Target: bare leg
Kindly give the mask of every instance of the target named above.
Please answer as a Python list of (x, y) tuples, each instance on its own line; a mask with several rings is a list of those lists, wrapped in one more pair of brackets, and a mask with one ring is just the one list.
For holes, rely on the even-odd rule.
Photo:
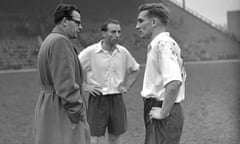
[(91, 144), (99, 144), (99, 139), (100, 137), (95, 136), (91, 136)]
[(111, 144), (120, 144), (121, 141), (120, 136), (121, 135), (115, 135), (109, 134), (108, 139), (108, 143)]

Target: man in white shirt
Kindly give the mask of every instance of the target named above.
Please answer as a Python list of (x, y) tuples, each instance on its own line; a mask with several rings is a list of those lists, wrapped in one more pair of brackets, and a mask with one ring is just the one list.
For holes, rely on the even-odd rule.
[(122, 94), (127, 92), (131, 87), (135, 81), (137, 77), (139, 69), (139, 65), (132, 56), (126, 48), (118, 44), (120, 37), (121, 33), (121, 29), (120, 25), (118, 21), (110, 19), (103, 24), (101, 28), (103, 39), (97, 43), (91, 45), (85, 49), (79, 54), (79, 58), (86, 78), (84, 88), (90, 93), (89, 100), (88, 117), (88, 121), (90, 126), (91, 134), (91, 140), (92, 144), (99, 144), (99, 136), (104, 136), (106, 128), (108, 128), (109, 138), (109, 144), (120, 144), (120, 135), (124, 133), (127, 127), (126, 110), (122, 95)]
[(179, 144), (180, 139), (184, 120), (181, 105), (180, 103), (184, 100), (185, 94), (185, 82), (186, 76), (185, 71), (183, 65), (183, 61), (181, 57), (181, 50), (178, 45), (175, 41), (166, 30), (168, 22), (169, 16), (169, 12), (168, 8), (161, 3), (150, 3), (146, 4), (142, 4), (139, 8), (139, 11), (136, 28), (139, 32), (141, 37), (148, 38), (151, 40), (150, 44), (148, 46), (147, 59), (144, 77), (143, 86), (141, 93), (144, 100), (144, 116), (146, 131), (145, 140), (145, 144)]

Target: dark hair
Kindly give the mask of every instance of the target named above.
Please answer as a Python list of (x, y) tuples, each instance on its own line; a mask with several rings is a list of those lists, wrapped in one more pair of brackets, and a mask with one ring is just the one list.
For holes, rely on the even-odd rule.
[(167, 25), (169, 20), (169, 15), (170, 11), (164, 4), (160, 3), (146, 3), (141, 5), (140, 5), (138, 10), (141, 12), (142, 11), (147, 10), (148, 12), (147, 16), (148, 15), (150, 17), (156, 17), (160, 19), (163, 24)]
[(118, 20), (114, 19), (109, 19), (105, 21), (101, 27), (101, 31), (107, 31), (108, 29), (108, 24), (120, 24), (120, 22)]
[(72, 13), (74, 10), (80, 13), (80, 11), (75, 5), (65, 4), (59, 4), (56, 9), (54, 15), (54, 22), (55, 24), (59, 24), (62, 20), (65, 16), (67, 19), (72, 19)]

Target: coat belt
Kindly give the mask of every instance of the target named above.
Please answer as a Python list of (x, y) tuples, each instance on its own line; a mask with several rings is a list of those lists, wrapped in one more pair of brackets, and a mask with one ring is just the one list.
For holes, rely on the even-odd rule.
[(55, 92), (55, 88), (53, 86), (49, 85), (43, 85), (45, 86), (41, 86), (41, 91), (44, 92)]

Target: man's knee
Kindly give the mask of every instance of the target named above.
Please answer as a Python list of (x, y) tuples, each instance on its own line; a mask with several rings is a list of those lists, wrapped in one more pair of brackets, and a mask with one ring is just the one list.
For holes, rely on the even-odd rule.
[(109, 140), (109, 144), (120, 144), (120, 135), (115, 135), (109, 134), (108, 138)]
[(120, 135), (117, 135), (109, 134), (109, 138), (116, 139), (120, 137)]
[(91, 136), (91, 144), (99, 144), (99, 137), (93, 136)]

